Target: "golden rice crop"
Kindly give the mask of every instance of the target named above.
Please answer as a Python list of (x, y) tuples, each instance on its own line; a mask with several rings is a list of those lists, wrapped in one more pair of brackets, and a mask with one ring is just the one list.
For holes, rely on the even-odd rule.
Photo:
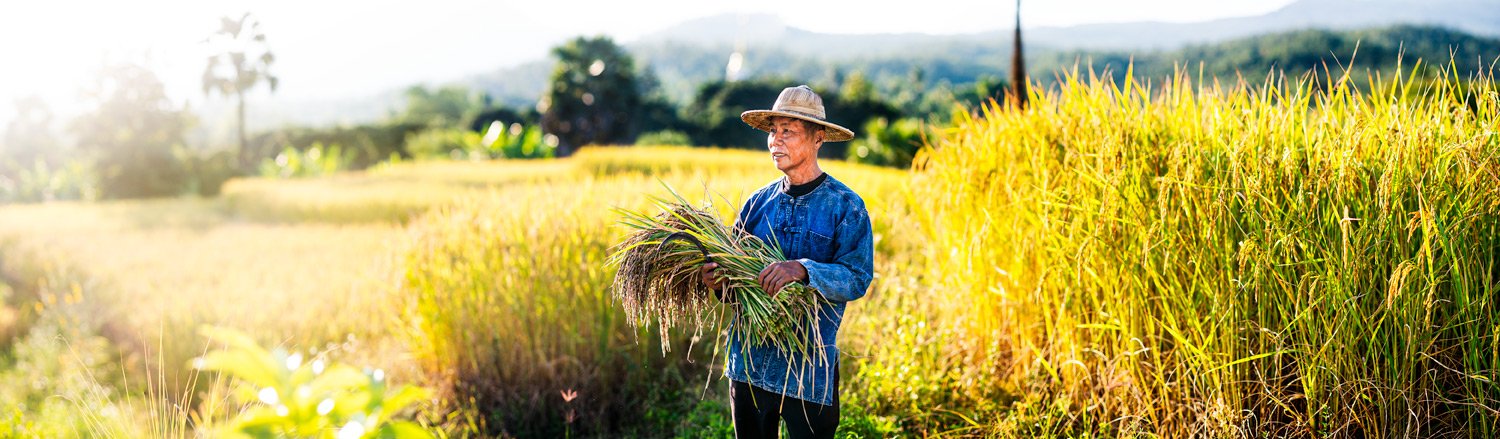
[[(1261, 88), (1193, 82), (1184, 77), (1153, 86), (1128, 77), (1122, 82), (1069, 76), (1056, 88), (1036, 90), (1027, 111), (988, 105), (978, 117), (962, 117), (924, 157), (913, 181), (928, 258), (958, 262), (927, 265), (926, 278), (946, 294), (925, 325), (954, 328), (940, 355), (872, 357), (870, 371), (890, 371), (892, 361), (918, 360), (911, 368), (952, 372), (929, 401), (958, 403), (975, 423), (966, 428), (1001, 435), (1359, 437), (1492, 436), (1500, 429), (1496, 316), (1500, 246), (1500, 100), (1491, 77), (1459, 78), (1450, 73), (1428, 82), (1372, 78), (1378, 92), (1355, 90), (1339, 75), (1275, 81)], [(880, 409), (941, 430), (970, 423), (916, 413), (903, 404), (883, 402)], [(900, 401), (903, 389), (876, 385), (869, 401)], [(1015, 404), (983, 412), (984, 402), (1019, 397)]]
[(490, 189), (507, 185), (569, 180), (577, 176), (574, 163), (558, 161), (491, 161), (487, 162), (412, 162), (377, 167), (368, 170), (312, 179), (247, 178), (230, 180), (221, 191), (224, 208), (234, 216), (259, 221), (288, 223), (305, 222), (342, 223), (365, 223), (378, 222), (401, 223), (436, 207), (452, 203), (463, 197), (481, 194)]

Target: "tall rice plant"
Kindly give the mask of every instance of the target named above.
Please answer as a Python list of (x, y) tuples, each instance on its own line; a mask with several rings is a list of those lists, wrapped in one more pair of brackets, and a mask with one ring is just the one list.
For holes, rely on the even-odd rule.
[(1123, 82), (1070, 75), (1056, 89), (1036, 90), (1028, 110), (987, 106), (980, 118), (962, 114), (937, 147), (926, 152), (914, 183), (929, 215), (918, 216), (932, 255), (968, 263), (929, 265), (930, 279), (947, 292), (937, 322), (958, 322), (967, 344), (987, 352), (957, 351), (922, 367), (1002, 372), (974, 387), (1024, 390), (1029, 407), (1052, 407), (1029, 423), (1000, 418), (992, 426), (1015, 435), (1358, 437), (1494, 436), (1500, 429), (1499, 351), (1500, 299), (1500, 97), (1491, 76), (1469, 77), (1414, 68), (1410, 77), (1371, 80), (1375, 91), (1353, 89), (1347, 75), (1272, 81), (1260, 88), (1190, 80), (1184, 75), (1154, 87), (1127, 74)]

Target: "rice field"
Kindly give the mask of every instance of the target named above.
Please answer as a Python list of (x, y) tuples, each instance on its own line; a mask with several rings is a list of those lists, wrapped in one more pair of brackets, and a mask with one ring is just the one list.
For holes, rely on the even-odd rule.
[[(1180, 78), (1163, 85), (1075, 76), (1035, 92), (1025, 112), (993, 105), (946, 126), (909, 172), (828, 162), (824, 168), (866, 198), (876, 237), (876, 279), (869, 296), (850, 304), (841, 335), (843, 437), (1491, 437), (1500, 425), (1496, 292), (1500, 273), (1500, 96), (1489, 78), (1373, 79), (1375, 91), (1350, 89), (1339, 77), (1280, 80), (1256, 89)], [(240, 328), (264, 345), (389, 372), (393, 381), (420, 384), (434, 395), (407, 416), (449, 436), (722, 437), (730, 431), (717, 326), (697, 331), (633, 327), (610, 293), (609, 249), (629, 234), (615, 208), (645, 210), (671, 186), (697, 205), (711, 199), (721, 218), (731, 218), (746, 195), (779, 176), (762, 153), (682, 148), (593, 148), (565, 160), (404, 163), (357, 173), (305, 180), (236, 180), (216, 199), (0, 206), (0, 338), (0, 436), (182, 437), (237, 412), (221, 379), (188, 366), (209, 347), (200, 326)]]
[(1127, 80), (1125, 87), (1075, 80), (1036, 96), (1034, 109), (1023, 112), (992, 108), (949, 129), (945, 143), (925, 155), (926, 171), (913, 176), (913, 186), (928, 203), (918, 217), (932, 244), (927, 253), (963, 263), (927, 266), (928, 281), (948, 294), (931, 320), (952, 332), (944, 350), (912, 368), (955, 371), (944, 385), (961, 405), (1018, 395), (1010, 414), (975, 424), (975, 430), (1031, 435), (1270, 437), (1489, 437), (1497, 433), (1497, 302), (1500, 211), (1500, 99), (1489, 77), (1422, 82), (1374, 79), (1380, 92), (1354, 91), (1336, 76), (1245, 89), (1179, 80), (1153, 88)]

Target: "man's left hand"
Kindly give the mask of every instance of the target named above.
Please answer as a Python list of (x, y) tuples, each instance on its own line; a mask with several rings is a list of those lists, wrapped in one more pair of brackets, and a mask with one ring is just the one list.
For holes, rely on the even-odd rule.
[(756, 280), (768, 294), (774, 298), (784, 286), (793, 282), (807, 282), (808, 274), (804, 266), (796, 261), (782, 261), (771, 264), (759, 273)]

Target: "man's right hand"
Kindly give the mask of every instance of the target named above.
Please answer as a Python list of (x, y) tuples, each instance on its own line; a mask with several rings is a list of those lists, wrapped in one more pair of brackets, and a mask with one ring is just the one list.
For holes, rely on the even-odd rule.
[(730, 299), (725, 297), (726, 292), (723, 291), (726, 281), (717, 271), (718, 265), (712, 261), (701, 266), (699, 271), (703, 283), (708, 289), (719, 293), (717, 296), (721, 301), (728, 302)]
[(702, 278), (702, 281), (708, 289), (716, 291), (722, 289), (724, 283), (716, 271), (718, 265), (712, 261), (701, 266), (699, 271)]

